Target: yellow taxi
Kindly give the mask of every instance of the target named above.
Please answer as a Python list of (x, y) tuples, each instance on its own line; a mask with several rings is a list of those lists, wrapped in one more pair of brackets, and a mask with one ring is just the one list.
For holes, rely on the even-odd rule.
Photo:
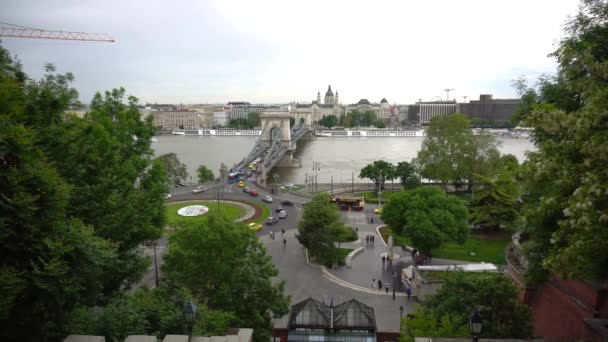
[(245, 185), (246, 184), (242, 181), (239, 181), (238, 183), (238, 187), (244, 187)]
[(253, 163), (251, 163), (248, 165), (249, 169), (253, 169), (255, 166), (255, 164)]
[(248, 226), (251, 231), (255, 232), (259, 231), (262, 227), (262, 225), (258, 223), (250, 223)]
[(382, 214), (383, 210), (383, 208), (376, 208), (374, 211), (375, 214)]

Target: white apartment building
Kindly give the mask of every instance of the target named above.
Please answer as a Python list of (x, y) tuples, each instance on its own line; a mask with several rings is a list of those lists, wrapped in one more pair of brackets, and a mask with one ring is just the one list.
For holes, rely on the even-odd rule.
[(230, 118), (230, 112), (228, 111), (219, 111), (213, 113), (213, 124), (216, 126), (227, 126), (229, 122)]
[(197, 129), (201, 127), (201, 117), (200, 113), (193, 111), (160, 111), (158, 112), (152, 112), (154, 125), (160, 129), (164, 130), (185, 129)]

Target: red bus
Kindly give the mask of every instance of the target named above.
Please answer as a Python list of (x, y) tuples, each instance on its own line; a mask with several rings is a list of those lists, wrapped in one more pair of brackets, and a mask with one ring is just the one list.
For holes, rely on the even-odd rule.
[(332, 201), (334, 203), (338, 206), (339, 209), (344, 210), (353, 210), (360, 211), (364, 209), (364, 198), (352, 197), (344, 197), (340, 198), (333, 198)]

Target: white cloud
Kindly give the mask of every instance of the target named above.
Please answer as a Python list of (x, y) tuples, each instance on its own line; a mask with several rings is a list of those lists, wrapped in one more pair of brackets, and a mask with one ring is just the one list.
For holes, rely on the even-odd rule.
[[(49, 3), (21, 2), (10, 5), (7, 21), (35, 26), (37, 20), (47, 27), (61, 23), (72, 29), (113, 32), (117, 39), (117, 46), (106, 50), (110, 61), (98, 64), (93, 57), (81, 60), (75, 69), (73, 57), (62, 69), (76, 71), (84, 95), (109, 83), (95, 84), (86, 81), (103, 79), (99, 74), (118, 74), (117, 81), (142, 99), (154, 99), (160, 102), (221, 102), (231, 100), (247, 100), (253, 102), (278, 102), (314, 99), (318, 90), (324, 91), (329, 83), (339, 91), (343, 102), (354, 102), (361, 98), (378, 101), (384, 96), (391, 102), (405, 103), (444, 95), (443, 88), (456, 88), (450, 95), (476, 97), (481, 92), (505, 96), (514, 95), (507, 90), (509, 80), (523, 73), (534, 75), (555, 70), (554, 60), (546, 56), (555, 49), (555, 43), (562, 35), (562, 26), (568, 15), (575, 13), (577, 0), (448, 1), (289, 1), (273, 0), (150, 2), (142, 8), (137, 1), (68, 3), (53, 1)], [(20, 55), (34, 53), (25, 60), (27, 69), (37, 68), (47, 61), (54, 61), (62, 67), (63, 53), (86, 51), (86, 47), (69, 48), (60, 52), (48, 47), (42, 49), (29, 43), (8, 42), (4, 45)]]

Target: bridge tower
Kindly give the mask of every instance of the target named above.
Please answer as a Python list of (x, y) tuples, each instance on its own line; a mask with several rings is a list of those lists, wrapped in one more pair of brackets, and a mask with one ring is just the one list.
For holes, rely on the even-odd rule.
[(260, 141), (267, 143), (271, 143), (272, 141), (273, 132), (278, 129), (281, 133), (281, 142), (284, 143), (289, 144), (291, 140), (290, 118), (290, 114), (286, 111), (284, 112), (264, 112), (260, 115), (262, 131), (261, 134)]

